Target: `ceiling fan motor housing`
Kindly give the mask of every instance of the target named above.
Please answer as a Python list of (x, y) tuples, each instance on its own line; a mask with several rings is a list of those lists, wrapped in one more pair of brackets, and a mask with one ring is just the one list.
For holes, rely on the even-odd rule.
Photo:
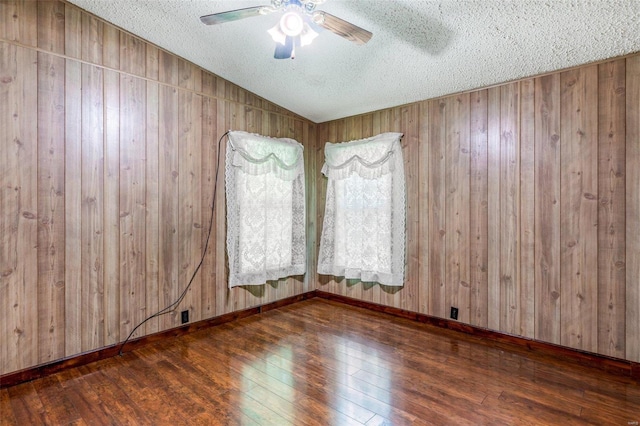
[(325, 2), (327, 0), (271, 0), (272, 7), (276, 9), (287, 8), (292, 5), (297, 6), (303, 9), (305, 13), (310, 14), (314, 11), (317, 6)]

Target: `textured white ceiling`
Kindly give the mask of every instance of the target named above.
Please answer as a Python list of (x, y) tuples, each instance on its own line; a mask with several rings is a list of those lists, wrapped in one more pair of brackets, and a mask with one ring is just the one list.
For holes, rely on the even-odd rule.
[(259, 16), (215, 26), (206, 26), (199, 21), (200, 16), (234, 9), (269, 4), (268, 0), (69, 0), (74, 4), (267, 99), (315, 122), (320, 122), (486, 86), (634, 52), (640, 51), (640, 0), (328, 0), (318, 8), (373, 32), (373, 37), (366, 45), (358, 46), (326, 30), (311, 45), (297, 50), (295, 60), (273, 60), (274, 44), (267, 32), (278, 20), (278, 14)]

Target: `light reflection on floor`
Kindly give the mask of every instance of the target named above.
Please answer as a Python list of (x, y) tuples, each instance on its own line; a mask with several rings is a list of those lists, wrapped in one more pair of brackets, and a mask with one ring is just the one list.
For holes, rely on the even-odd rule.
[[(260, 424), (277, 424), (275, 417), (276, 413), (268, 408), (277, 404), (278, 415), (293, 421), (296, 417), (296, 406), (291, 402), (295, 400), (295, 386), (292, 367), (295, 360), (291, 345), (275, 347), (265, 351), (261, 354), (256, 354), (261, 359), (243, 367), (242, 376), (242, 393), (241, 410), (249, 418)], [(247, 421), (245, 424), (255, 424)]]
[[(374, 345), (364, 344), (362, 338), (352, 338), (347, 335), (333, 335), (319, 336), (312, 333), (303, 336), (292, 336), (292, 340), (282, 341), (255, 354), (257, 359), (252, 363), (244, 366), (242, 372), (242, 393), (241, 409), (247, 418), (262, 424), (272, 424), (275, 420), (272, 416), (276, 413), (296, 425), (296, 411), (302, 409), (300, 404), (296, 403), (296, 389), (301, 383), (308, 383), (308, 386), (317, 386), (318, 398), (323, 398), (332, 408), (358, 422), (365, 423), (376, 414), (382, 417), (392, 417), (392, 394), (385, 389), (392, 389), (392, 367), (379, 350)], [(294, 345), (318, 347), (320, 361), (327, 361), (311, 367), (313, 377), (300, 376), (308, 372), (308, 368), (295, 368), (297, 362), (307, 362), (307, 360), (297, 360)], [(330, 342), (318, 345), (318, 341)], [(308, 412), (299, 414), (308, 416)]]

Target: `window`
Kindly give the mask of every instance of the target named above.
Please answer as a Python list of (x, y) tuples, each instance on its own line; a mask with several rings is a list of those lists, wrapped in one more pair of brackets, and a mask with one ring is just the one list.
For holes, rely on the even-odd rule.
[(305, 200), (303, 146), (292, 139), (278, 139), (237, 131), (229, 132), (227, 144), (225, 173), (227, 208), (227, 247), (229, 262), (229, 287), (241, 285), (258, 285), (287, 276), (304, 274), (306, 266), (305, 233)]
[(371, 138), (338, 144), (326, 143), (325, 148), (325, 162), (322, 172), (328, 177), (325, 211), (318, 266), (318, 273), (358, 279), (369, 282), (373, 281), (392, 286), (402, 286), (404, 281), (405, 221), (405, 187), (403, 162), (400, 141), (402, 133), (385, 133)]

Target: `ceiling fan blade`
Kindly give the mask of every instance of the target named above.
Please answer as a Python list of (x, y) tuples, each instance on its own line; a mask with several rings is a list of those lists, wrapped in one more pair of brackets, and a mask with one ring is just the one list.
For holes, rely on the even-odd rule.
[(361, 45), (367, 43), (371, 38), (373, 34), (366, 30), (339, 18), (324, 11), (317, 11), (313, 13), (313, 22), (322, 27), (331, 31), (336, 34), (357, 44)]
[(276, 9), (270, 6), (258, 6), (254, 7), (246, 8), (217, 13), (199, 17), (203, 23), (209, 25), (213, 25), (238, 20), (255, 16), (264, 15), (274, 12)]
[(285, 44), (276, 43), (276, 47), (274, 55), (274, 59), (286, 59), (293, 58), (294, 48), (294, 41), (293, 37), (287, 36), (285, 40)]

